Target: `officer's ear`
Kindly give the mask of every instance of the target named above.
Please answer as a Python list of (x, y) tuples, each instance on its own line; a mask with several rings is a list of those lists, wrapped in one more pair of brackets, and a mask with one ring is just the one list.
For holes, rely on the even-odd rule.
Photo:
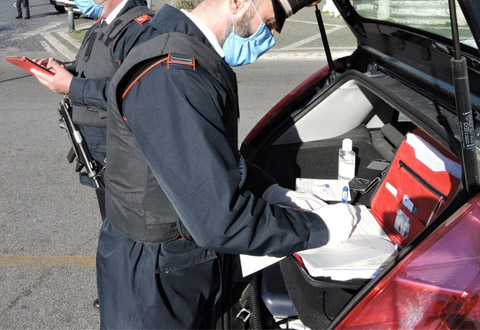
[(229, 8), (232, 14), (239, 16), (243, 14), (243, 13), (247, 11), (250, 5), (250, 0), (227, 0), (229, 4)]

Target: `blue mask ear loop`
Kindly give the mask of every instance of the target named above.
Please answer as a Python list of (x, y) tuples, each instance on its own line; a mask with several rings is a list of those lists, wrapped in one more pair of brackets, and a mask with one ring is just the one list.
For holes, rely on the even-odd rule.
[(250, 2), (252, 5), (255, 11), (258, 18), (259, 18), (260, 22), (265, 24), (265, 23), (260, 16), (257, 9), (253, 3), (252, 0), (250, 0)]
[[(252, 5), (258, 18), (259, 18), (260, 22), (265, 24), (261, 18), (258, 12), (258, 11), (252, 1), (253, 0), (250, 0), (250, 2)], [(232, 13), (233, 32), (234, 34), (235, 32), (235, 14)], [(104, 0), (105, 3), (106, 0)]]

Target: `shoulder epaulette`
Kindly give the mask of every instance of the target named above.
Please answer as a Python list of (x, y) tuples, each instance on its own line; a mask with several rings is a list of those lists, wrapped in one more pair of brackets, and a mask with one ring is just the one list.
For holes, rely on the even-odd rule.
[(190, 67), (194, 70), (196, 70), (196, 65), (195, 58), (193, 57), (188, 57), (177, 55), (176, 55), (169, 53), (167, 57), (167, 69), (170, 69), (172, 64), (185, 65)]
[(160, 59), (156, 59), (142, 70), (140, 72), (130, 83), (123, 93), (122, 98), (124, 98), (127, 94), (140, 79), (153, 68), (162, 63), (167, 63), (167, 69), (170, 69), (172, 65), (185, 65), (192, 68), (192, 70), (196, 70), (196, 61), (194, 57), (187, 57), (183, 56), (173, 55), (170, 52), (166, 57), (161, 55)]
[(137, 6), (130, 9), (126, 12), (120, 16), (115, 19), (109, 26), (105, 32), (105, 39), (104, 44), (108, 47), (116, 38), (120, 36), (125, 29), (134, 21), (141, 25), (151, 19), (153, 15), (152, 11), (146, 7), (142, 6)]
[(152, 19), (152, 16), (148, 15), (149, 14), (145, 14), (143, 15), (138, 17), (134, 19), (135, 22), (142, 26), (143, 26), (144, 23)]

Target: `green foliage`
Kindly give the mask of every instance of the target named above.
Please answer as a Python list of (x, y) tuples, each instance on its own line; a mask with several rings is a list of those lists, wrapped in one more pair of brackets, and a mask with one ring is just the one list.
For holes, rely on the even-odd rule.
[(192, 10), (193, 9), (202, 1), (200, 0), (175, 0), (174, 7), (178, 9)]

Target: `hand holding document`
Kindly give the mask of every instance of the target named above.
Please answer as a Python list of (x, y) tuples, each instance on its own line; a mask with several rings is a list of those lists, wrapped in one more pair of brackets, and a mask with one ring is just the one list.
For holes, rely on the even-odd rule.
[(383, 264), (388, 261), (390, 257), (394, 255), (397, 247), (390, 239), (380, 226), (377, 221), (365, 206), (350, 206), (356, 209), (359, 221), (353, 229), (352, 233), (348, 240), (337, 244), (329, 244), (325, 246), (313, 249), (302, 251), (297, 253), (301, 258), (309, 274), (314, 277), (324, 276), (337, 280), (346, 280), (354, 278), (373, 278), (377, 272), (381, 270)]
[[(314, 212), (326, 219), (327, 225), (335, 237), (329, 244), (318, 248), (302, 251), (297, 253), (301, 258), (308, 273), (313, 277), (329, 277), (335, 280), (347, 280), (355, 278), (372, 278), (380, 271), (382, 267), (396, 251), (396, 245), (392, 243), (371, 213), (365, 206), (354, 206), (347, 204), (337, 204), (324, 207)], [(281, 258), (240, 255), (243, 277), (253, 273), (281, 260)]]
[[(265, 200), (269, 203), (279, 205), (283, 207), (287, 207), (301, 209), (309, 211), (317, 210), (327, 205), (328, 204), (318, 197), (308, 193), (299, 192), (284, 188), (276, 184), (271, 186), (267, 189), (262, 197)], [(273, 264), (283, 259), (285, 257), (258, 256), (240, 255), (241, 266), (242, 268), (242, 273), (244, 277), (256, 272)]]
[(356, 208), (352, 205), (344, 203), (335, 204), (326, 206), (313, 211), (315, 213), (320, 216), (325, 223), (329, 231), (329, 241), (326, 246), (329, 246), (341, 243), (347, 241), (353, 233), (359, 221), (360, 214), (356, 215), (359, 213), (358, 208)]

